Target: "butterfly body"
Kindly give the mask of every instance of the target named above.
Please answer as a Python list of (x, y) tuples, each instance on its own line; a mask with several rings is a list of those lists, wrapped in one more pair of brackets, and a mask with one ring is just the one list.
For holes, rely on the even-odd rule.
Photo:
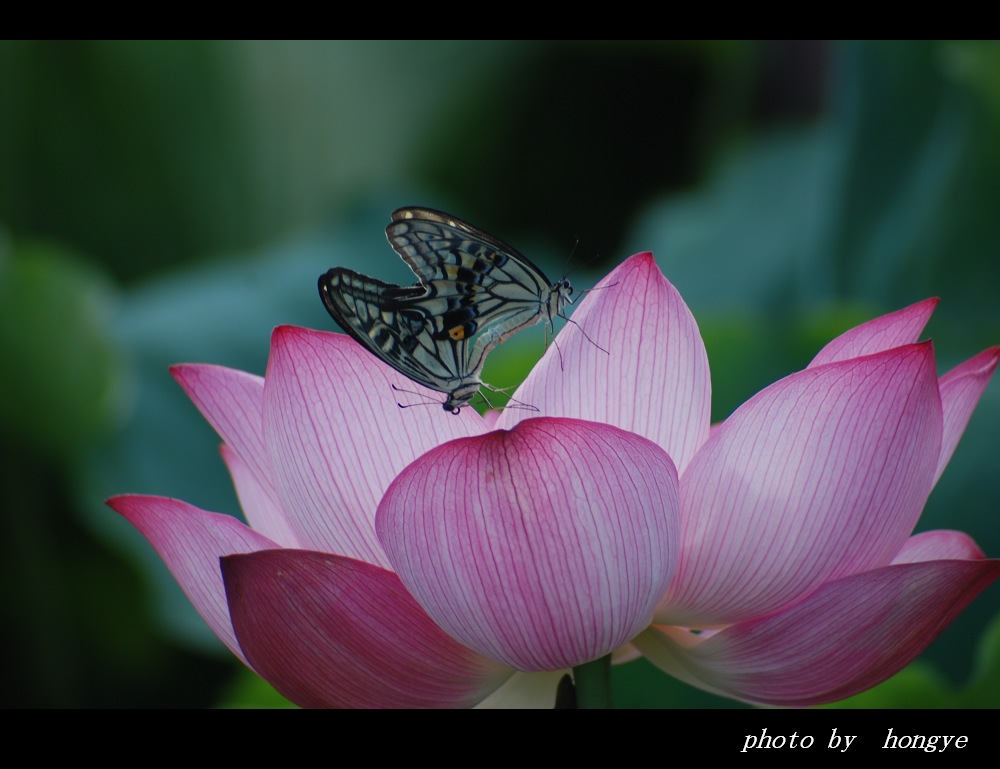
[(402, 208), (394, 212), (385, 233), (390, 243), (420, 281), (411, 287), (389, 284), (343, 268), (333, 268), (318, 279), (321, 298), (336, 323), (371, 352), (414, 381), (448, 395), (442, 407), (455, 414), (472, 399), (483, 384), (480, 376), (487, 355), (493, 348), (517, 332), (545, 319), (550, 325), (572, 300), (572, 288), (566, 279), (551, 283), (538, 268), (512, 247), (453, 216), (428, 208)]

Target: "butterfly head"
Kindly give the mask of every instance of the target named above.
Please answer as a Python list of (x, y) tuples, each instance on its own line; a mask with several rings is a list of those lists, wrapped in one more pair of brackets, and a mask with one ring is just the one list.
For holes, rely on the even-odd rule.
[(458, 416), (462, 407), (468, 405), (472, 399), (479, 391), (481, 382), (477, 381), (465, 384), (450, 392), (447, 398), (442, 405), (444, 410)]
[(564, 311), (567, 304), (572, 304), (573, 300), (572, 295), (573, 289), (569, 280), (564, 278), (552, 284), (549, 294), (547, 310), (548, 320), (550, 324), (556, 317), (564, 317)]

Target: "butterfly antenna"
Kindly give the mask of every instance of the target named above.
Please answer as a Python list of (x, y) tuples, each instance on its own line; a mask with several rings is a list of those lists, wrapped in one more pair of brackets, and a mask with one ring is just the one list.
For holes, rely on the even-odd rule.
[[(593, 256), (580, 265), (570, 270), (564, 269), (563, 277), (568, 278), (574, 272), (581, 268), (586, 268), (600, 260), (600, 256), (599, 252), (595, 252)], [(566, 263), (568, 264), (575, 253), (580, 243), (580, 239), (577, 235), (574, 246), (570, 254), (567, 258)], [(578, 292), (582, 294), (594, 289), (589, 289)]]
[(575, 238), (574, 245), (570, 252), (565, 259), (563, 270), (563, 279), (568, 278), (572, 271), (568, 267), (580, 243), (580, 239), (577, 235)]
[(591, 288), (587, 289), (581, 289), (576, 292), (581, 295), (589, 293), (593, 291), (601, 290), (614, 287), (618, 285), (617, 280), (615, 283), (604, 285), (595, 286)]
[[(440, 403), (432, 399), (424, 400), (423, 401), (409, 404), (400, 403), (397, 399), (397, 406), (401, 409), (405, 409), (418, 406), (440, 405)], [(425, 397), (416, 391), (406, 390), (398, 387), (392, 382), (391, 386), (394, 391), (418, 397)]]

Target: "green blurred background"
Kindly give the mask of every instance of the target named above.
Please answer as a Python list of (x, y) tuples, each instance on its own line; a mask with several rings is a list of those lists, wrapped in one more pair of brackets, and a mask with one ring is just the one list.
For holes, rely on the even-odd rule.
[[(801, 367), (834, 335), (860, 321), (934, 295), (942, 301), (929, 327), (942, 372), (1000, 340), (1000, 50), (996, 43), (791, 42), (646, 43), (398, 42), (0, 42), (0, 564), (0, 705), (7, 707), (255, 706), (283, 702), (210, 636), (148, 544), (102, 502), (113, 493), (136, 492), (175, 496), (214, 511), (239, 511), (214, 435), (166, 371), (171, 362), (212, 362), (263, 374), (271, 328), (284, 323), (334, 330), (316, 294), (316, 277), (332, 265), (350, 266), (385, 280), (411, 282), (382, 235), (391, 209), (412, 203), (443, 208), (516, 245), (555, 276), (570, 268), (575, 286), (586, 287), (634, 251), (650, 250), (692, 308), (706, 339), (713, 375), (713, 419), (720, 420), (759, 388)], [(1000, 706), (1000, 633), (992, 623), (1000, 608), (1000, 587), (993, 585), (906, 672), (846, 705)], [(992, 382), (918, 527), (967, 530), (990, 556), (1000, 556), (999, 384)], [(679, 684), (641, 661), (615, 669), (616, 703), (623, 706), (734, 706)], [(484, 378), (500, 387), (518, 381), (545, 349), (540, 326), (497, 349)]]

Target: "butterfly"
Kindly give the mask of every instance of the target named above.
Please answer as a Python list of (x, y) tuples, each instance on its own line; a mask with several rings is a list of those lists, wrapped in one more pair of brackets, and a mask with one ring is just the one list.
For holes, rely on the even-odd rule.
[(511, 246), (452, 215), (428, 208), (408, 207), (394, 211), (385, 233), (391, 246), (420, 280), (413, 286), (393, 285), (344, 268), (333, 267), (319, 278), (319, 293), (330, 315), (350, 335), (386, 363), (415, 382), (447, 395), (442, 408), (456, 415), (484, 385), (480, 377), (488, 352), (512, 335), (543, 320), (551, 325), (573, 299), (569, 280), (549, 281), (541, 270)]

